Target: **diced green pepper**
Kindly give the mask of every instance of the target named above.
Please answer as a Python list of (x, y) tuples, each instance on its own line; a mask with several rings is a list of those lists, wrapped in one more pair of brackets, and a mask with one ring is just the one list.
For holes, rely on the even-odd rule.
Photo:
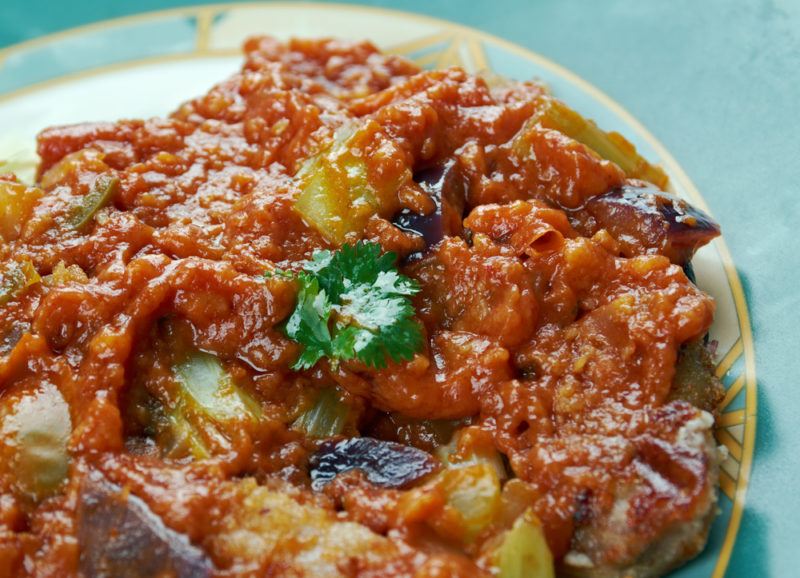
[(12, 469), (15, 490), (33, 501), (39, 501), (54, 494), (60, 489), (68, 474), (69, 460), (67, 445), (71, 431), (69, 409), (59, 390), (49, 382), (43, 382), (37, 391), (18, 398), (5, 398), (14, 401), (0, 410), (2, 418), (2, 439), (10, 450), (11, 459), (4, 466)]
[(182, 388), (181, 392), (186, 402), (193, 404), (211, 419), (219, 423), (239, 419), (244, 416), (259, 417), (261, 410), (256, 401), (234, 384), (232, 378), (225, 370), (216, 356), (199, 351), (192, 354), (184, 361), (174, 366), (174, 371)]
[(200, 351), (191, 352), (183, 361), (173, 366), (175, 381), (174, 395), (168, 400), (160, 400), (166, 409), (166, 424), (162, 424), (157, 436), (160, 445), (166, 449), (167, 455), (178, 458), (188, 454), (197, 459), (204, 459), (214, 454), (225, 450), (229, 445), (230, 432), (236, 427), (249, 427), (261, 419), (262, 411), (258, 403), (246, 392), (235, 383), (216, 356)]
[(528, 123), (559, 131), (591, 149), (600, 156), (617, 164), (625, 173), (627, 177), (648, 181), (663, 189), (668, 184), (668, 177), (661, 168), (652, 165), (637, 152), (636, 148), (619, 133), (602, 131), (592, 120), (586, 119), (560, 101), (548, 96), (543, 96), (541, 108), (529, 119)]
[[(386, 163), (379, 183), (371, 178), (367, 161), (368, 153), (366, 149), (375, 140), (380, 139), (380, 126), (371, 120), (357, 130), (342, 129), (328, 149), (308, 160), (298, 173), (301, 191), (295, 202), (295, 208), (303, 218), (329, 241), (338, 245), (344, 244), (348, 234), (361, 232), (371, 216), (375, 214), (383, 214), (390, 210), (397, 191), (404, 183), (411, 181), (411, 173), (407, 168), (396, 162)], [(398, 149), (392, 142), (383, 138), (380, 155), (387, 157), (398, 156)]]
[(21, 294), (26, 288), (40, 282), (41, 278), (31, 262), (26, 259), (19, 261), (12, 261), (4, 264), (0, 264), (0, 306), (4, 305)]
[(349, 419), (350, 407), (342, 401), (335, 387), (329, 387), (320, 391), (313, 405), (301, 414), (293, 423), (293, 428), (301, 431), (306, 435), (313, 438), (328, 438), (342, 433)]
[(73, 228), (77, 230), (83, 229), (87, 224), (91, 222), (97, 212), (111, 201), (118, 191), (120, 182), (118, 178), (107, 175), (99, 175), (95, 181), (90, 192), (85, 195), (74, 209), (68, 220), (68, 224)]
[(555, 578), (554, 563), (540, 522), (532, 512), (528, 511), (519, 517), (510, 530), (508, 530), (495, 553), (494, 562), (499, 572), (499, 578)]

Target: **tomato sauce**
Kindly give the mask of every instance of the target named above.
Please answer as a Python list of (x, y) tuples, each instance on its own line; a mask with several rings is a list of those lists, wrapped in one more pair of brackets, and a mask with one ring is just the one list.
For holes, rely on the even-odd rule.
[[(254, 38), (246, 43), (243, 70), (165, 118), (53, 127), (39, 134), (37, 190), (16, 204), (14, 227), (1, 228), (0, 257), (7, 297), (0, 305), (0, 401), (3, 418), (0, 476), (0, 575), (73, 576), (92, 562), (79, 553), (100, 548), (99, 538), (81, 524), (90, 496), (102, 496), (104, 484), (122, 488), (186, 544), (178, 556), (174, 540), (150, 544), (173, 564), (168, 571), (225, 576), (478, 576), (490, 573), (493, 549), (517, 515), (530, 510), (540, 521), (557, 567), (627, 568), (677, 528), (713, 518), (717, 460), (708, 421), (719, 396), (718, 382), (710, 381), (707, 408), (671, 396), (686, 347), (703, 339), (714, 317), (714, 301), (687, 278), (680, 261), (719, 232), (710, 224), (688, 251), (672, 252), (673, 229), (631, 213), (603, 212), (602, 196), (625, 187), (658, 189), (549, 122), (536, 120), (551, 98), (539, 84), (500, 82), (452, 69), (425, 72), (400, 57), (382, 55), (369, 43)], [(301, 349), (281, 328), (296, 304), (297, 284), (270, 271), (295, 270), (318, 249), (332, 249), (362, 238), (397, 254), (400, 270), (421, 285), (413, 305), (424, 330), (424, 347), (409, 361), (375, 369), (355, 361), (321, 363), (302, 373), (291, 368)], [(296, 428), (298, 417), (324, 388), (334, 388), (345, 411), (339, 436), (365, 435), (436, 451), (459, 435), (454, 461), (474, 455), (495, 455), (502, 471), (492, 520), (471, 527), (446, 504), (456, 480), (429, 477), (410, 487), (380, 488), (354, 470), (317, 492), (310, 489), (309, 462), (320, 442)], [(296, 208), (315, 159), (355, 129), (347, 143), (347, 166), (361, 170), (378, 207), (361, 213), (344, 203), (354, 226), (328, 230)], [(39, 455), (24, 457), (26, 425), (14, 424), (55, 410), (67, 431), (32, 432), (53, 442)], [(69, 226), (77, 204), (86, 203), (102, 174), (117, 179), (110, 199), (82, 226)], [(221, 380), (220, 404), (187, 395), (199, 368)], [(669, 554), (666, 567), (698, 551), (706, 538), (702, 528)], [(26, 262), (35, 270), (24, 288), (12, 276)], [(63, 480), (49, 481), (36, 474), (63, 466)], [(305, 526), (318, 537), (312, 549), (298, 529)], [(23, 483), (20, 467), (34, 467), (31, 483)], [(340, 185), (324, 182), (329, 195)]]

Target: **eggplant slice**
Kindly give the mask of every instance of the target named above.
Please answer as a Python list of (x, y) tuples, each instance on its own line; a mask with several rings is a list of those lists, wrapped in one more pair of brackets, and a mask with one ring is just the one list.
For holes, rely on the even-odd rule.
[(84, 479), (80, 492), (78, 511), (78, 538), (80, 550), (79, 572), (87, 578), (146, 578), (156, 576), (168, 576), (178, 578), (209, 578), (215, 568), (204, 552), (190, 543), (187, 537), (167, 527), (161, 519), (139, 498), (124, 491), (104, 478), (98, 472), (93, 472)]
[(312, 487), (315, 491), (319, 491), (339, 474), (352, 470), (361, 470), (370, 482), (381, 487), (394, 488), (405, 488), (438, 469), (439, 463), (434, 457), (422, 450), (406, 445), (364, 437), (336, 441), (330, 440), (322, 443), (319, 450), (310, 460)]
[(653, 187), (626, 185), (586, 201), (584, 206), (571, 214), (572, 223), (583, 235), (592, 236), (601, 229), (605, 229), (618, 240), (623, 256), (630, 257), (637, 255), (658, 253), (666, 256), (675, 264), (682, 265), (689, 263), (696, 250), (720, 235), (720, 227), (710, 216), (683, 200)]

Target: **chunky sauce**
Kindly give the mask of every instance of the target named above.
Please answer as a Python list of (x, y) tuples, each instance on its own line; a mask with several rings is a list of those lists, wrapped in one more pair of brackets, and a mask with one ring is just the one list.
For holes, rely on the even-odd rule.
[[(527, 510), (539, 519), (557, 566), (625, 568), (640, 561), (650, 545), (713, 511), (716, 459), (709, 435), (717, 384), (700, 409), (672, 395), (681, 352), (704, 336), (713, 320), (714, 302), (687, 278), (676, 255), (665, 249), (666, 228), (654, 237), (627, 225), (637, 213), (587, 211), (587, 201), (624, 187), (653, 187), (546, 122), (535, 121), (550, 98), (538, 84), (491, 83), (456, 68), (425, 73), (401, 58), (381, 55), (369, 44), (294, 40), (285, 45), (260, 37), (247, 42), (243, 71), (165, 118), (49, 128), (40, 134), (38, 185), (11, 225), (0, 221), (4, 286), (13, 287), (23, 265), (36, 270), (0, 304), (0, 401), (4, 418), (0, 451), (0, 575), (71, 576), (101, 563), (82, 553), (100, 548), (100, 538), (86, 525), (90, 515), (111, 516), (122, 506), (90, 507), (106, 487), (123, 488), (187, 544), (180, 555), (152, 537), (139, 542), (178, 560), (168, 571), (183, 567), (226, 576), (480, 576), (491, 567), (491, 550), (516, 516)], [(372, 241), (399, 255), (401, 271), (421, 284), (413, 303), (425, 336), (424, 348), (409, 361), (375, 369), (353, 361), (292, 371), (300, 347), (280, 327), (294, 308), (297, 289), (292, 280), (265, 271), (294, 270), (316, 250), (360, 240)], [(319, 491), (312, 491), (309, 464), (321, 441), (296, 427), (298, 416), (331, 387), (346, 413), (338, 434), (390, 440), (432, 452), (459, 434), (454, 460), (472, 453), (494, 454), (506, 477), (496, 516), (472, 536), (444, 510), (448, 485), (427, 470), (421, 480), (394, 488), (371, 483), (362, 471), (349, 470)], [(351, 213), (355, 228), (313, 225), (296, 206), (311, 160), (352, 131), (347, 151), (378, 199), (378, 210)], [(193, 379), (197, 356), (237, 389), (225, 408), (210, 410), (212, 426), (180, 431), (180, 387)], [(14, 423), (47, 414), (48, 455), (25, 456), (23, 426)], [(106, 193), (110, 199), (80, 223), (75, 206)], [(704, 532), (668, 556), (679, 561), (702, 547)], [(430, 191), (447, 178), (458, 179), (439, 199)], [(61, 467), (63, 480), (48, 480), (36, 474)], [(98, 191), (98, 180), (115, 177), (114, 189)], [(427, 215), (431, 220), (416, 234), (412, 226)], [(313, 548), (301, 528), (316, 535)]]

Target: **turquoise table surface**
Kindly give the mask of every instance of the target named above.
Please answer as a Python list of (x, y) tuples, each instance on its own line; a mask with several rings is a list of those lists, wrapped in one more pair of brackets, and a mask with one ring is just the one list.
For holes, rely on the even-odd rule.
[[(800, 0), (683, 0), (663, 1), (623, 0), (508, 0), (411, 0), (404, 2), (371, 1), (366, 4), (419, 12), (478, 28), (527, 47), (567, 67), (611, 96), (646, 126), (676, 158), (700, 190), (723, 229), (746, 292), (755, 335), (758, 388), (758, 418), (755, 458), (741, 528), (726, 577), (800, 577), (800, 457), (800, 353), (800, 242), (797, 236), (800, 210)], [(0, 47), (93, 21), (176, 6), (198, 4), (202, 1), (125, 0), (82, 2), (35, 0), (4, 0), (0, 9)]]

